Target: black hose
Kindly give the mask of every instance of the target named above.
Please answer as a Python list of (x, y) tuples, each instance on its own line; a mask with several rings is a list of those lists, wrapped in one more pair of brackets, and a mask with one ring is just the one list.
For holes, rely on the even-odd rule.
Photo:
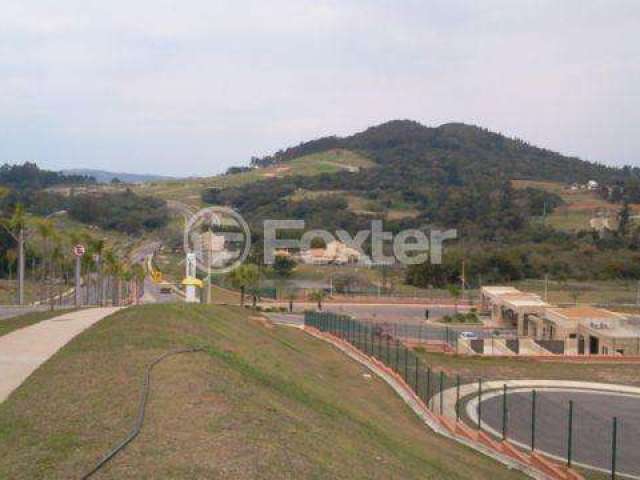
[(132, 429), (127, 436), (108, 452), (88, 473), (81, 477), (84, 480), (88, 479), (98, 471), (118, 453), (126, 447), (140, 432), (144, 422), (146, 406), (149, 394), (151, 373), (154, 367), (159, 363), (168, 357), (179, 354), (201, 352), (205, 350), (202, 348), (188, 348), (170, 351), (163, 354), (148, 365), (143, 379), (142, 388), (137, 419)]

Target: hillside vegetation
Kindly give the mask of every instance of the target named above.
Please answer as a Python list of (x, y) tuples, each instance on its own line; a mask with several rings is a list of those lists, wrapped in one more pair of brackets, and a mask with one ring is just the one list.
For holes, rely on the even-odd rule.
[[(163, 182), (155, 182), (142, 186), (138, 186), (136, 191), (168, 200), (177, 200), (190, 205), (197, 206), (202, 206), (201, 193), (207, 189), (218, 189), (238, 188), (265, 180), (297, 176), (306, 177), (324, 174), (333, 174), (361, 168), (367, 168), (374, 165), (371, 161), (359, 154), (343, 149), (332, 149), (325, 152), (298, 157), (285, 165), (271, 165), (260, 168), (241, 169), (236, 173), (230, 173), (212, 177), (185, 179)], [(237, 169), (229, 169), (233, 172)]]
[(130, 429), (137, 407), (141, 380), (145, 366), (161, 354), (178, 347), (202, 346), (206, 352), (180, 355), (169, 358), (155, 368), (146, 420), (141, 434), (94, 478), (352, 479), (514, 479), (523, 477), (480, 455), (431, 433), (385, 384), (323, 342), (294, 329), (264, 327), (238, 308), (177, 305), (132, 307), (106, 319), (82, 334), (38, 370), (0, 407), (0, 477), (13, 479), (80, 478)]
[[(346, 138), (330, 137), (301, 144), (262, 159), (254, 159), (252, 163), (266, 168), (285, 169), (302, 158), (310, 159), (339, 149), (356, 153), (368, 159), (377, 168), (365, 168), (353, 171), (304, 177), (271, 178), (254, 184), (250, 190), (241, 187), (227, 188), (213, 195), (207, 192), (202, 196), (206, 202), (228, 204), (244, 212), (258, 225), (263, 218), (279, 218), (304, 211), (304, 218), (316, 228), (325, 220), (322, 210), (348, 210), (331, 225), (351, 230), (358, 229), (372, 217), (384, 218), (395, 223), (396, 229), (426, 224), (457, 227), (468, 234), (491, 240), (524, 227), (530, 218), (542, 214), (545, 207), (549, 213), (563, 202), (556, 193), (534, 187), (512, 191), (510, 182), (515, 179), (548, 180), (567, 182), (585, 182), (594, 179), (604, 183), (614, 181), (619, 172), (615, 169), (560, 155), (477, 127), (453, 123), (432, 129), (411, 121), (392, 121)], [(291, 201), (292, 197), (299, 190), (324, 192), (343, 191), (341, 203), (327, 195), (314, 199), (310, 193), (300, 202)], [(359, 199), (359, 208), (347, 197)]]

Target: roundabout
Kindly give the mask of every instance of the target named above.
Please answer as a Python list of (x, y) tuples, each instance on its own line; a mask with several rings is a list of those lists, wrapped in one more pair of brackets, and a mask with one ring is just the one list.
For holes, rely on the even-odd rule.
[[(506, 381), (495, 381), (478, 384), (466, 384), (460, 386), (458, 412), (460, 418), (473, 428), (481, 426), (482, 430), (497, 440), (503, 440), (503, 435), (514, 445), (527, 452), (534, 450), (565, 464), (570, 457), (572, 465), (609, 474), (614, 469), (618, 477), (640, 479), (640, 456), (637, 451), (640, 446), (640, 388), (600, 383), (530, 380)], [(447, 417), (456, 419), (457, 388), (451, 388), (434, 397), (434, 410), (440, 410), (439, 402), (442, 397), (442, 412)]]

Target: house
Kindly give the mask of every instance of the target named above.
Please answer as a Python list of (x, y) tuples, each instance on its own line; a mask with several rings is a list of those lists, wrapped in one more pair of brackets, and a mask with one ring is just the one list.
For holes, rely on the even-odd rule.
[(528, 294), (511, 287), (483, 287), (481, 290), (484, 309), (490, 311), (494, 325), (517, 329), (518, 337), (531, 339), (537, 342), (560, 342), (564, 354), (585, 355), (640, 355), (640, 318), (590, 306), (557, 307), (548, 304), (535, 294)]
[(589, 180), (586, 185), (588, 190), (596, 190), (599, 188), (599, 184), (597, 181), (593, 180)]
[(302, 263), (309, 264), (339, 264), (339, 265), (359, 262), (361, 255), (359, 251), (348, 246), (342, 242), (335, 240), (327, 244), (325, 248), (311, 248), (300, 252), (299, 259)]
[(613, 312), (604, 309), (588, 306), (576, 306), (563, 308), (555, 307), (546, 309), (543, 314), (538, 316), (531, 321), (530, 329), (525, 334), (537, 339), (555, 340), (576, 339), (577, 337), (580, 323), (587, 322), (596, 323), (621, 320), (625, 318), (624, 315)]
[(482, 287), (481, 291), (481, 295), (483, 310), (490, 310), (492, 322), (496, 326), (517, 329), (518, 336), (526, 336), (529, 328), (529, 318), (538, 314), (542, 314), (546, 308), (551, 307), (536, 294), (526, 293), (512, 287)]

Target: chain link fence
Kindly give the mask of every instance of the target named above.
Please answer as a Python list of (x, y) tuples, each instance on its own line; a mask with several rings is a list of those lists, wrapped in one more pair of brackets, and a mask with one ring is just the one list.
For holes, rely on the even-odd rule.
[(306, 312), (304, 324), (343, 339), (364, 353), (381, 361), (400, 375), (408, 385), (434, 414), (443, 416), (489, 435), (496, 441), (508, 441), (524, 452), (541, 452), (571, 467), (583, 467), (597, 475), (605, 474), (611, 478), (640, 478), (640, 399), (635, 395), (588, 390), (578, 392), (557, 388), (543, 387), (509, 386), (502, 381), (461, 375), (453, 371), (433, 368), (421, 359), (406, 343), (407, 337), (441, 341), (454, 348), (459, 335), (457, 331), (424, 327), (416, 331), (398, 326), (356, 320), (349, 316), (325, 312)]

